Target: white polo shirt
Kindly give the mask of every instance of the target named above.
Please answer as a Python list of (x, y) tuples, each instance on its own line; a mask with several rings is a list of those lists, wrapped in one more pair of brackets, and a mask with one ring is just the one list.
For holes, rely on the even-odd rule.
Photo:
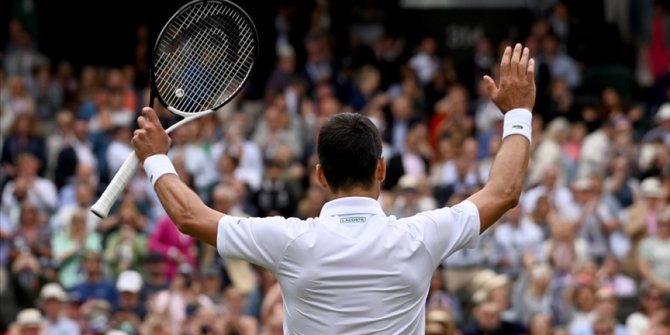
[(218, 224), (217, 249), (221, 256), (240, 258), (270, 269), (275, 275), (281, 287), (284, 305), (284, 333), (292, 334), (424, 334), (425, 303), (432, 273), (445, 258), (458, 249), (473, 248), (477, 245), (480, 227), (478, 210), (472, 202), (465, 201), (453, 207), (424, 212), (411, 217), (400, 219), (385, 214), (376, 200), (365, 197), (348, 197), (330, 201), (324, 205), (318, 218), (304, 220), (280, 217), (260, 218), (223, 217)]

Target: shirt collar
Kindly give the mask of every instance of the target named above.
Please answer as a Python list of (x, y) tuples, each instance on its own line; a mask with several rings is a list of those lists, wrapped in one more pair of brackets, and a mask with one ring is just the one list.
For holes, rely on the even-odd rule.
[(376, 214), (385, 215), (380, 204), (377, 200), (367, 197), (345, 197), (332, 200), (323, 205), (320, 213), (320, 217), (357, 214)]

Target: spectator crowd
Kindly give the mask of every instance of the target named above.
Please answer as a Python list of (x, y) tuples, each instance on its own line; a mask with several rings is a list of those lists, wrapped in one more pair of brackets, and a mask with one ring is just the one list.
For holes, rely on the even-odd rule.
[[(316, 134), (324, 120), (337, 113), (360, 113), (369, 117), (382, 133), (387, 174), (379, 200), (386, 213), (400, 217), (457, 203), (483, 187), (501, 140), (502, 114), (486, 95), (481, 79), (484, 74), (496, 78), (502, 47), (518, 41), (529, 47), (536, 62), (538, 96), (533, 119), (533, 142), (527, 181), (520, 203), (480, 237), (478, 248), (456, 251), (435, 271), (427, 297), (426, 334), (637, 335), (670, 334), (670, 32), (666, 1), (603, 1), (602, 20), (589, 23), (613, 27), (613, 37), (635, 55), (633, 63), (617, 64), (593, 62), (580, 35), (585, 26), (567, 2), (555, 1), (534, 16), (527, 35), (496, 41), (481, 35), (474, 44), (469, 62), (457, 62), (434, 35), (410, 36), (390, 32), (382, 1), (364, 1), (351, 8), (346, 38), (334, 38), (334, 1), (310, 1), (309, 16), (297, 15), (299, 6), (292, 2), (278, 3), (274, 17), (274, 68), (262, 82), (257, 100), (244, 92), (218, 111), (173, 131), (169, 155), (182, 179), (216, 210), (238, 216), (317, 217), (328, 196), (314, 178)], [(133, 178), (107, 218), (98, 218), (88, 210), (131, 152), (130, 140), (140, 108), (148, 104), (147, 66), (150, 43), (146, 26), (137, 26), (137, 62), (119, 67), (57, 62), (42, 53), (29, 21), (10, 20), (0, 76), (0, 334), (189, 334), (282, 334), (282, 296), (272, 272), (241, 260), (221, 258), (214, 249), (181, 233), (167, 216), (142, 170)], [(163, 125), (173, 124), (178, 118), (158, 108)]]

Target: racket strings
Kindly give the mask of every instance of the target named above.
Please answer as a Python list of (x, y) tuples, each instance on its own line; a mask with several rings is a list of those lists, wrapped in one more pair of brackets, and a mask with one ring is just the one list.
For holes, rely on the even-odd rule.
[(256, 49), (255, 32), (248, 18), (242, 15), (235, 8), (217, 3), (199, 3), (172, 20), (167, 28), (157, 49), (155, 70), (156, 86), (158, 93), (168, 105), (183, 112), (199, 112), (221, 105), (239, 90), (248, 75), (254, 62)]
[[(220, 86), (224, 83), (220, 80), (226, 77), (231, 78), (231, 74), (235, 71), (234, 67), (229, 66), (223, 67), (215, 63), (216, 69), (209, 68), (204, 71), (196, 72), (196, 75), (189, 79), (194, 80), (212, 82), (218, 84), (212, 91), (220, 92)], [(195, 41), (188, 43), (188, 46), (212, 45), (207, 40), (209, 34), (203, 34), (201, 33), (194, 37)], [(218, 59), (231, 58), (230, 55), (231, 52), (224, 49), (213, 55)], [(221, 68), (227, 71), (220, 76), (213, 79), (204, 78), (208, 75), (211, 76), (212, 74), (216, 75)], [(237, 29), (237, 26), (231, 27), (231, 22), (229, 19), (222, 28), (225, 30)], [(191, 54), (197, 54), (202, 52), (196, 50), (189, 50), (194, 48), (189, 48), (188, 53)], [(211, 15), (208, 17), (212, 17), (213, 13), (207, 13), (203, 14), (193, 15), (191, 17), (202, 15)], [(175, 66), (171, 66), (169, 71), (173, 73), (175, 72)], [(222, 12), (225, 15), (230, 15), (231, 10)], [(206, 92), (202, 95), (212, 96), (210, 92)], [(214, 27), (222, 26), (217, 21), (217, 24), (213, 24)], [(239, 17), (237, 22), (232, 22), (232, 24), (240, 24)], [(199, 31), (204, 31), (208, 28), (198, 28)], [(226, 44), (225, 47), (228, 48), (232, 44)], [(211, 54), (214, 49), (207, 51)], [(226, 96), (225, 91), (224, 90), (222, 96)], [(202, 20), (198, 22), (204, 22)], [(227, 87), (231, 85), (226, 85)]]
[[(221, 92), (221, 94), (217, 100), (217, 104), (223, 102), (223, 100), (227, 99), (230, 94), (229, 88), (239, 87), (243, 81), (245, 77), (240, 77), (239, 73), (248, 73), (251, 67), (251, 62), (242, 62), (238, 63), (239, 67), (236, 68), (232, 66), (225, 67), (225, 71), (220, 78), (229, 78), (229, 79), (226, 85), (222, 90), (220, 89), (226, 81), (222, 80), (218, 81), (216, 85), (215, 92)], [(248, 34), (245, 47), (251, 46), (252, 40)]]
[[(248, 49), (251, 45), (253, 40), (251, 37), (251, 32), (249, 31), (242, 36), (244, 43), (239, 47), (243, 54), (238, 54), (238, 57), (247, 57), (246, 61), (243, 59), (232, 62), (223, 62), (223, 64), (211, 64), (216, 68), (212, 69), (210, 73), (216, 73), (215, 77), (214, 86), (211, 93), (221, 93), (217, 95), (213, 95), (214, 98), (218, 98), (215, 105), (217, 105), (228, 99), (241, 84), (244, 79), (245, 74), (249, 72), (251, 67), (250, 58), (244, 55), (244, 53), (248, 53), (252, 49)], [(219, 59), (225, 59), (230, 53), (226, 54), (214, 55)]]

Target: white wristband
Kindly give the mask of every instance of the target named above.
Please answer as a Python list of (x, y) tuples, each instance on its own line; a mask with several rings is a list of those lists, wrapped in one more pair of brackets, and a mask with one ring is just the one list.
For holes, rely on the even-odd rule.
[(143, 165), (147, 176), (154, 187), (158, 179), (165, 174), (173, 174), (178, 175), (173, 165), (168, 156), (163, 154), (153, 155), (145, 159)]
[(508, 136), (515, 134), (519, 134), (525, 136), (531, 143), (532, 125), (532, 113), (526, 109), (519, 108), (508, 111), (504, 116), (503, 133), (503, 139)]

